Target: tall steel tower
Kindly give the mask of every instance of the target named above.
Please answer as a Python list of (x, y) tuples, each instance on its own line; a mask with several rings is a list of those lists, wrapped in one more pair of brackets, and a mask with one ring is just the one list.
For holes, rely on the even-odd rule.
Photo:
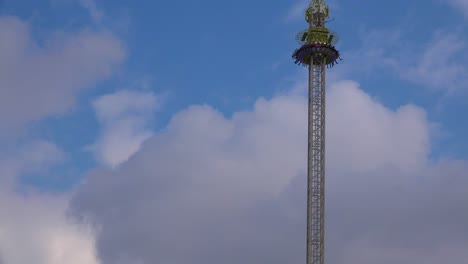
[(305, 16), (306, 20), (309, 24), (309, 28), (299, 33), (297, 39), (302, 45), (299, 49), (294, 52), (293, 57), (296, 63), (308, 67), (309, 71), (309, 93), (308, 116), (308, 162), (307, 215), (307, 243), (306, 264), (324, 264), (324, 240), (325, 188), (325, 79), (326, 67), (332, 67), (340, 59), (340, 55), (334, 46), (337, 41), (337, 36), (326, 27), (326, 20), (329, 16), (329, 9), (323, 0), (312, 0), (306, 12)]

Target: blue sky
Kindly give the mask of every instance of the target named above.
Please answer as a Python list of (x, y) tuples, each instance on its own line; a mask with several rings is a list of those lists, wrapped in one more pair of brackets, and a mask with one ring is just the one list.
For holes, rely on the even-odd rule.
[[(149, 1), (63, 0), (17, 1), (3, 0), (0, 5), (0, 59), (0, 130), (0, 182), (5, 204), (0, 203), (1, 211), (18, 204), (18, 215), (7, 223), (0, 221), (0, 228), (15, 230), (14, 219), (25, 214), (42, 219), (35, 231), (57, 225), (68, 231), (36, 236), (29, 245), (31, 255), (19, 256), (11, 241), (0, 239), (0, 264), (22, 264), (41, 255), (39, 264), (59, 264), (36, 246), (53, 238), (70, 241), (69, 248), (77, 247), (92, 255), (84, 264), (167, 262), (178, 263), (186, 260), (150, 250), (131, 248), (130, 244), (140, 245), (123, 232), (116, 238), (109, 235), (128, 226), (142, 225), (140, 243), (154, 243), (164, 249), (175, 237), (164, 236), (168, 244), (155, 242), (158, 233), (146, 232), (146, 224), (131, 220), (114, 223), (109, 216), (100, 213), (101, 207), (113, 207), (112, 197), (119, 196), (116, 217), (137, 214), (158, 221), (158, 212), (171, 213), (165, 207), (134, 209), (143, 198), (159, 203), (173, 199), (168, 193), (203, 192), (201, 186), (224, 184), (252, 199), (250, 203), (231, 193), (229, 201), (239, 199), (232, 207), (239, 218), (238, 229), (249, 230), (256, 220), (271, 214), (279, 219), (270, 228), (283, 224), (290, 227), (290, 244), (295, 246), (301, 231), (290, 226), (301, 224), (300, 198), (293, 194), (301, 187), (303, 123), (306, 70), (294, 64), (290, 54), (299, 46), (294, 36), (307, 26), (302, 16), (308, 1)], [(382, 184), (391, 175), (406, 175), (388, 184), (421, 195), (413, 198), (423, 200), (438, 180), (465, 187), (468, 155), (468, 124), (464, 115), (468, 112), (468, 0), (354, 1), (329, 0), (333, 20), (328, 25), (341, 36), (337, 46), (344, 60), (329, 72), (329, 109), (331, 189), (346, 169), (363, 181), (370, 175), (382, 175)], [(368, 238), (336, 232), (330, 246), (340, 251), (339, 257), (360, 261), (336, 238), (341, 236), (356, 244), (371, 246), (378, 243), (378, 231)], [(84, 237), (75, 234), (77, 227), (68, 225), (67, 209), (75, 218), (86, 217), (97, 223), (105, 231)], [(388, 263), (408, 263), (422, 251), (405, 252), (393, 260), (387, 246), (383, 246), (360, 260), (387, 259)], [(431, 245), (443, 252), (454, 252), (454, 261), (461, 261), (457, 247), (468, 245), (465, 240), (456, 245), (446, 246), (459, 238), (451, 237), (448, 244)], [(187, 177), (190, 173), (224, 174), (244, 180), (244, 185), (218, 178)], [(206, 197), (196, 196), (187, 199), (224, 200), (219, 193), (206, 191)], [(297, 251), (279, 243), (258, 250), (286, 249), (285, 257)], [(330, 225), (339, 225), (340, 209), (332, 207)], [(272, 179), (271, 188), (256, 189), (256, 182), (268, 181), (269, 172)], [(223, 205), (210, 203), (210, 209), (194, 204), (199, 212), (210, 212)], [(240, 236), (237, 240), (225, 244), (249, 255), (236, 243), (248, 238)], [(224, 227), (235, 228), (225, 218), (230, 213), (220, 214), (218, 219)], [(196, 262), (211, 258), (190, 252), (186, 254)], [(454, 198), (454, 212), (461, 208), (460, 195)], [(166, 220), (156, 229), (167, 230), (170, 221)], [(449, 180), (428, 175), (438, 175), (455, 175)], [(66, 250), (67, 261), (79, 261)], [(357, 200), (368, 196), (350, 193)], [(190, 187), (173, 187), (188, 181)], [(340, 195), (331, 194), (331, 205)], [(200, 244), (200, 253), (211, 246)], [(180, 225), (188, 230), (204, 228)], [(187, 158), (179, 148), (193, 154)], [(253, 254), (252, 259), (269, 260)], [(44, 208), (35, 214), (31, 208)], [(266, 226), (260, 232), (271, 233)], [(389, 198), (382, 193), (382, 203)], [(126, 182), (131, 175), (136, 181)], [(244, 179), (238, 175), (253, 175)], [(389, 210), (397, 210), (388, 203)]]
[[(226, 3), (217, 1), (187, 2), (175, 2), (141, 1), (131, 4), (121, 1), (102, 1), (95, 3), (95, 12), (100, 14), (100, 18), (92, 18), (92, 12), (80, 6), (79, 1), (32, 1), (26, 2), (4, 1), (2, 14), (16, 16), (31, 23), (31, 29), (38, 42), (54, 31), (73, 32), (84, 27), (99, 30), (109, 30), (124, 42), (127, 58), (110, 78), (94, 84), (91, 92), (79, 94), (77, 107), (63, 116), (49, 118), (38, 124), (35, 132), (65, 147), (75, 157), (84, 161), (78, 166), (93, 166), (80, 150), (83, 145), (92, 141), (96, 137), (97, 126), (88, 103), (93, 96), (128, 87), (149, 89), (157, 93), (168, 93), (163, 112), (159, 112), (152, 126), (156, 129), (163, 127), (174, 113), (190, 104), (208, 103), (228, 115), (235, 111), (249, 108), (258, 97), (270, 97), (289, 88), (290, 83), (303, 70), (290, 63), (290, 52), (298, 46), (294, 39), (295, 34), (306, 26), (300, 12), (306, 4), (291, 1), (263, 2), (238, 1)], [(461, 10), (447, 3), (435, 1), (394, 1), (387, 3), (364, 1), (357, 7), (352, 3), (335, 1), (331, 3), (335, 20), (329, 26), (340, 34), (342, 41), (338, 45), (349, 68), (359, 64), (359, 58), (349, 59), (346, 55), (363, 48), (363, 39), (372, 32), (378, 32), (377, 41), (385, 42), (388, 34), (400, 33), (404, 47), (385, 46), (390, 54), (397, 54), (406, 48), (411, 51), (412, 61), (417, 61), (437, 30), (457, 34), (461, 39), (467, 29), (462, 26), (466, 21)], [(467, 158), (466, 145), (463, 139), (468, 129), (456, 116), (467, 109), (461, 96), (445, 96), (447, 88), (431, 89), (412, 80), (404, 80), (387, 68), (373, 71), (351, 71), (348, 77), (358, 81), (365, 90), (385, 104), (393, 108), (406, 103), (413, 103), (423, 106), (427, 111), (431, 120), (440, 123), (449, 134), (440, 145), (439, 151), (460, 158)], [(72, 134), (78, 122), (83, 132), (78, 136)], [(454, 59), (463, 64), (463, 56)], [(378, 65), (379, 57), (372, 62)], [(463, 87), (456, 92), (463, 94)], [(444, 15), (438, 15), (442, 8)], [(43, 135), (47, 129), (49, 135)]]

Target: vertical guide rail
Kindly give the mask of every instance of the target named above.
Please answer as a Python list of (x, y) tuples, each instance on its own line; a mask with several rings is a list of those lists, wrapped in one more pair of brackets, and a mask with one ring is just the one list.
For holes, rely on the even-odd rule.
[(324, 264), (324, 222), (325, 210), (325, 154), (325, 71), (326, 65), (324, 61), (316, 66), (312, 58), (309, 65), (309, 101), (308, 124), (308, 173), (307, 206), (307, 247), (306, 264)]

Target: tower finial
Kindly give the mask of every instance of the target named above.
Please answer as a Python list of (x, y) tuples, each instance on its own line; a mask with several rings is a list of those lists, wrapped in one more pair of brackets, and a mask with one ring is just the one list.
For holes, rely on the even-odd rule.
[(329, 17), (329, 8), (327, 4), (326, 4), (324, 0), (312, 0), (306, 12), (306, 21), (309, 22), (310, 26), (321, 27), (323, 27), (325, 23), (325, 19)]

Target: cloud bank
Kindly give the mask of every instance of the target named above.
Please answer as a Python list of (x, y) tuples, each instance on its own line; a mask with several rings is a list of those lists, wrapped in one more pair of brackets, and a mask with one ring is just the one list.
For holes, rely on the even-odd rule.
[(21, 185), (18, 179), (25, 174), (36, 174), (47, 173), (47, 169), (55, 164), (59, 164), (66, 158), (66, 153), (53, 143), (42, 140), (36, 140), (23, 136), (27, 126), (36, 121), (68, 112), (73, 106), (80, 92), (95, 87), (96, 83), (109, 77), (125, 58), (125, 50), (120, 40), (109, 32), (86, 29), (71, 33), (57, 32), (46, 35), (40, 44), (33, 36), (34, 30), (30, 24), (16, 17), (3, 15), (0, 20), (0, 82), (0, 177), (0, 264), (64, 264), (98, 264), (94, 247), (94, 234), (90, 228), (72, 221), (66, 214), (70, 194), (64, 195), (56, 195), (41, 193)]
[[(305, 223), (306, 97), (289, 95), (257, 100), (253, 111), (237, 112), (230, 119), (208, 106), (192, 106), (174, 116), (168, 127), (145, 142), (140, 150), (116, 170), (97, 169), (91, 172), (72, 200), (70, 211), (76, 218), (90, 220), (100, 228), (97, 237), (97, 253), (103, 264), (128, 263), (251, 263), (299, 263), (304, 260)], [(468, 257), (464, 249), (468, 246), (465, 224), (468, 220), (467, 205), (468, 167), (465, 161), (433, 161), (428, 158), (430, 151), (430, 124), (423, 109), (413, 105), (405, 105), (396, 110), (388, 109), (367, 95), (353, 82), (338, 82), (331, 87), (328, 94), (327, 140), (327, 258), (329, 263), (416, 263), (460, 262)]]
[(60, 264), (64, 263), (77, 264), (98, 264), (94, 247), (94, 233), (85, 225), (78, 224), (66, 216), (69, 196), (65, 195), (51, 195), (29, 191), (20, 193), (16, 189), (15, 181), (23, 172), (41, 172), (61, 161), (63, 157), (62, 151), (52, 143), (43, 141), (35, 141), (23, 145), (19, 150), (8, 158), (0, 159), (0, 264), (27, 264), (31, 263), (44, 264)]

